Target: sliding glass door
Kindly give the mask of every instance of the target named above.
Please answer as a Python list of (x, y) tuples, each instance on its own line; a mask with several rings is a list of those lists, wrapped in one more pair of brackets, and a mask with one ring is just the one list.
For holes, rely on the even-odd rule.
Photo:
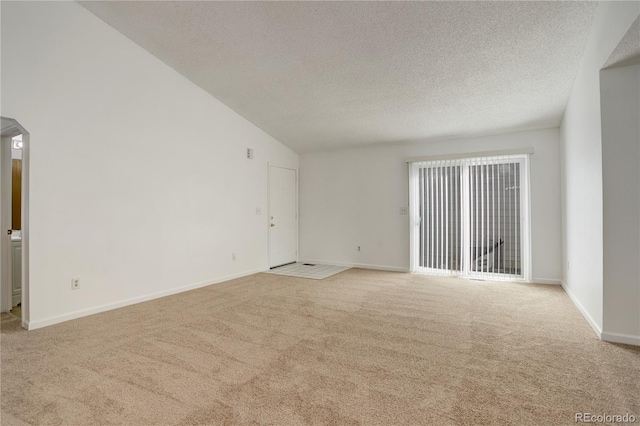
[(412, 234), (411, 239), (412, 270), (419, 272), (493, 278), (520, 279), (529, 280), (528, 174), (528, 158), (524, 156), (505, 156), (416, 162), (410, 164)]

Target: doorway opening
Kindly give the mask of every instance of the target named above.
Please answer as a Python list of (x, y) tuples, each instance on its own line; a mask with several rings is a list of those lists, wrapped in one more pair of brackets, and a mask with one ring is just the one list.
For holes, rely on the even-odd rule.
[(2, 312), (8, 312), (20, 318), (23, 327), (28, 328), (29, 319), (28, 256), (28, 159), (29, 133), (14, 119), (1, 117), (0, 146), (0, 216), (2, 241), (0, 245), (0, 307)]
[(432, 274), (465, 276), (474, 278), (530, 280), (528, 155), (499, 156), (412, 162), (410, 166), (411, 206), (411, 267), (412, 271)]

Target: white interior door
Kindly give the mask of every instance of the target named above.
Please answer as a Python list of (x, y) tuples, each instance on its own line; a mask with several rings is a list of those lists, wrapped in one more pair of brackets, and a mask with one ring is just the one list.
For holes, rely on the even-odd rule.
[(269, 264), (271, 268), (297, 261), (298, 227), (297, 222), (297, 171), (293, 169), (270, 165), (269, 170)]

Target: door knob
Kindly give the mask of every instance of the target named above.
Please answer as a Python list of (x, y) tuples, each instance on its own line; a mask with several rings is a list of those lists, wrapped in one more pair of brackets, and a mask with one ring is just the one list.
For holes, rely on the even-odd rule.
[(275, 227), (275, 224), (271, 223), (273, 224), (270, 224), (271, 227)]

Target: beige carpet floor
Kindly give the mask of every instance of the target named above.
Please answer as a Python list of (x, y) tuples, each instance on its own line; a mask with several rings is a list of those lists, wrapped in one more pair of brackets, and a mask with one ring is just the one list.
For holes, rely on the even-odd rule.
[(468, 280), (353, 269), (318, 282), (263, 273), (29, 332), (20, 330), (18, 321), (6, 313), (2, 315), (1, 354), (1, 425), (44, 424), (82, 425), (101, 424), (154, 425), (237, 424), (365, 424), (458, 425), (469, 424), (574, 424), (574, 412), (619, 414), (630, 413), (640, 417), (640, 348), (600, 342), (560, 287)]

